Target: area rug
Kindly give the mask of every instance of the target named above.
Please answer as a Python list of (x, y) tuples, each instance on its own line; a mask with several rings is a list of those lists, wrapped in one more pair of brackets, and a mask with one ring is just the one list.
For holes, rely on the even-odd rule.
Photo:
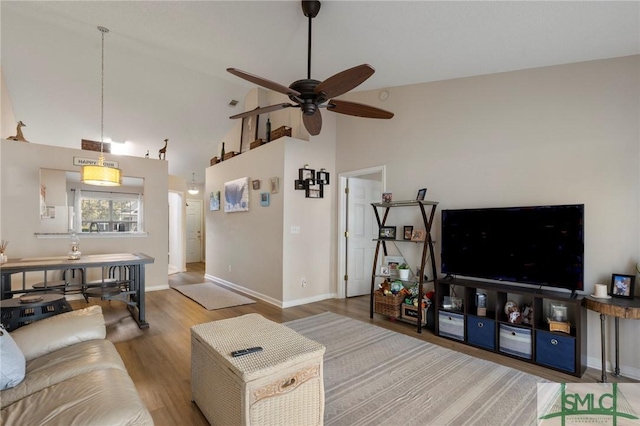
[(403, 425), (536, 425), (536, 384), (547, 380), (507, 367), (457, 352), (379, 327), (328, 312), (285, 323), (290, 328), (326, 347), (324, 360), (325, 408), (325, 425), (382, 425), (386, 426)]
[(173, 288), (201, 305), (208, 310), (213, 310), (242, 305), (256, 303), (254, 300), (225, 289), (215, 284), (206, 281), (205, 283), (193, 284), (171, 287)]

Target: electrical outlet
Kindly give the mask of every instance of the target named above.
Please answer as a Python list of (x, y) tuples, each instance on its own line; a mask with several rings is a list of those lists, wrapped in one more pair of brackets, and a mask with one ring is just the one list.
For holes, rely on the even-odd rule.
[(302, 287), (306, 287), (307, 283), (306, 277), (305, 279), (304, 277), (301, 279), (301, 283)]
[(232, 270), (232, 266), (230, 265), (228, 265), (228, 271), (231, 272)]

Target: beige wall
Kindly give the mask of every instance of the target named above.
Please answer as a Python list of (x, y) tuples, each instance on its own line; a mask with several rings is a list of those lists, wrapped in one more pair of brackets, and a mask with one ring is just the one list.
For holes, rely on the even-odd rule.
[(0, 138), (7, 138), (15, 135), (17, 121), (15, 118), (12, 104), (9, 93), (7, 89), (3, 74), (2, 73), (2, 69), (0, 66), (0, 104), (2, 107), (0, 113)]
[[(394, 111), (395, 117), (389, 122), (338, 116), (336, 172), (344, 172), (383, 164), (387, 166), (386, 190), (392, 192), (394, 199), (413, 199), (419, 187), (428, 187), (427, 198), (440, 202), (439, 209), (473, 207), (585, 203), (585, 293), (592, 293), (595, 283), (609, 283), (612, 273), (634, 274), (634, 263), (640, 260), (640, 138), (639, 131), (640, 103), (640, 56), (635, 56), (392, 88), (386, 103), (379, 100), (377, 91), (349, 94), (349, 99)], [(620, 323), (621, 347), (620, 360), (624, 374), (640, 378), (640, 323), (623, 319)], [(588, 346), (589, 366), (600, 366), (600, 339), (599, 316), (589, 311), (588, 320), (589, 339)], [(438, 241), (440, 224), (438, 216), (433, 237)], [(608, 359), (613, 359), (613, 342), (610, 338)], [(613, 321), (609, 321), (608, 337), (613, 336)]]
[[(41, 221), (39, 211), (40, 168), (75, 171), (80, 171), (80, 167), (73, 165), (73, 157), (97, 158), (98, 153), (39, 144), (2, 140), (0, 146), (1, 179), (0, 184), (0, 235), (9, 242), (8, 257), (56, 256), (65, 255), (69, 249), (68, 238), (37, 238), (35, 233), (41, 232)], [(140, 177), (144, 178), (144, 219), (147, 236), (124, 238), (110, 238), (90, 236), (82, 236), (79, 249), (85, 254), (132, 252), (141, 252), (155, 258), (155, 263), (146, 266), (146, 290), (168, 288), (167, 263), (168, 220), (167, 197), (167, 165), (165, 161), (123, 156), (107, 156), (107, 160), (117, 160), (124, 176)]]
[[(306, 199), (303, 191), (293, 191), (294, 183), (299, 169), (308, 163), (312, 167), (323, 167), (332, 172), (334, 167), (335, 123), (331, 118), (327, 122), (327, 137), (309, 142), (285, 137), (231, 159), (208, 168), (206, 176), (206, 194), (216, 191), (221, 192), (221, 211), (209, 211), (208, 204), (205, 209), (207, 236), (206, 277), (238, 289), (274, 304), (285, 307), (333, 297), (332, 250), (331, 222), (334, 205), (333, 186), (327, 186), (324, 199)], [(224, 182), (248, 176), (250, 182), (257, 179), (261, 181), (261, 190), (250, 189), (250, 210), (246, 212), (224, 213)], [(279, 192), (270, 196), (270, 207), (260, 206), (260, 192), (269, 192), (270, 177), (279, 177)], [(300, 234), (291, 234), (291, 226), (300, 226)], [(303, 288), (300, 281), (304, 276), (308, 284)]]

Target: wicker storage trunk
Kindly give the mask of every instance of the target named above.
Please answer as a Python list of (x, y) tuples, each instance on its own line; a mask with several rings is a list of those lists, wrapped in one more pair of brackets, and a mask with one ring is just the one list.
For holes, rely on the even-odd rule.
[[(192, 398), (212, 425), (323, 425), (324, 407), (323, 358), (325, 348), (318, 343), (310, 340), (283, 325), (267, 320), (257, 313), (198, 325), (191, 328), (192, 359)], [(263, 347), (262, 351), (234, 358), (230, 352), (256, 346)]]

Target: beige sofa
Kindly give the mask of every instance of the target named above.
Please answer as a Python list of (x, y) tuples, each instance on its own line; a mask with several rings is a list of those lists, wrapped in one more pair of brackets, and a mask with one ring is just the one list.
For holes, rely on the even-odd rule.
[(1, 417), (0, 424), (5, 425), (117, 425), (153, 425), (152, 417), (142, 401), (114, 345), (105, 339), (106, 333), (105, 323), (100, 305), (57, 315), (25, 326), (9, 333), (26, 358), (26, 376), (16, 387), (0, 391)]

